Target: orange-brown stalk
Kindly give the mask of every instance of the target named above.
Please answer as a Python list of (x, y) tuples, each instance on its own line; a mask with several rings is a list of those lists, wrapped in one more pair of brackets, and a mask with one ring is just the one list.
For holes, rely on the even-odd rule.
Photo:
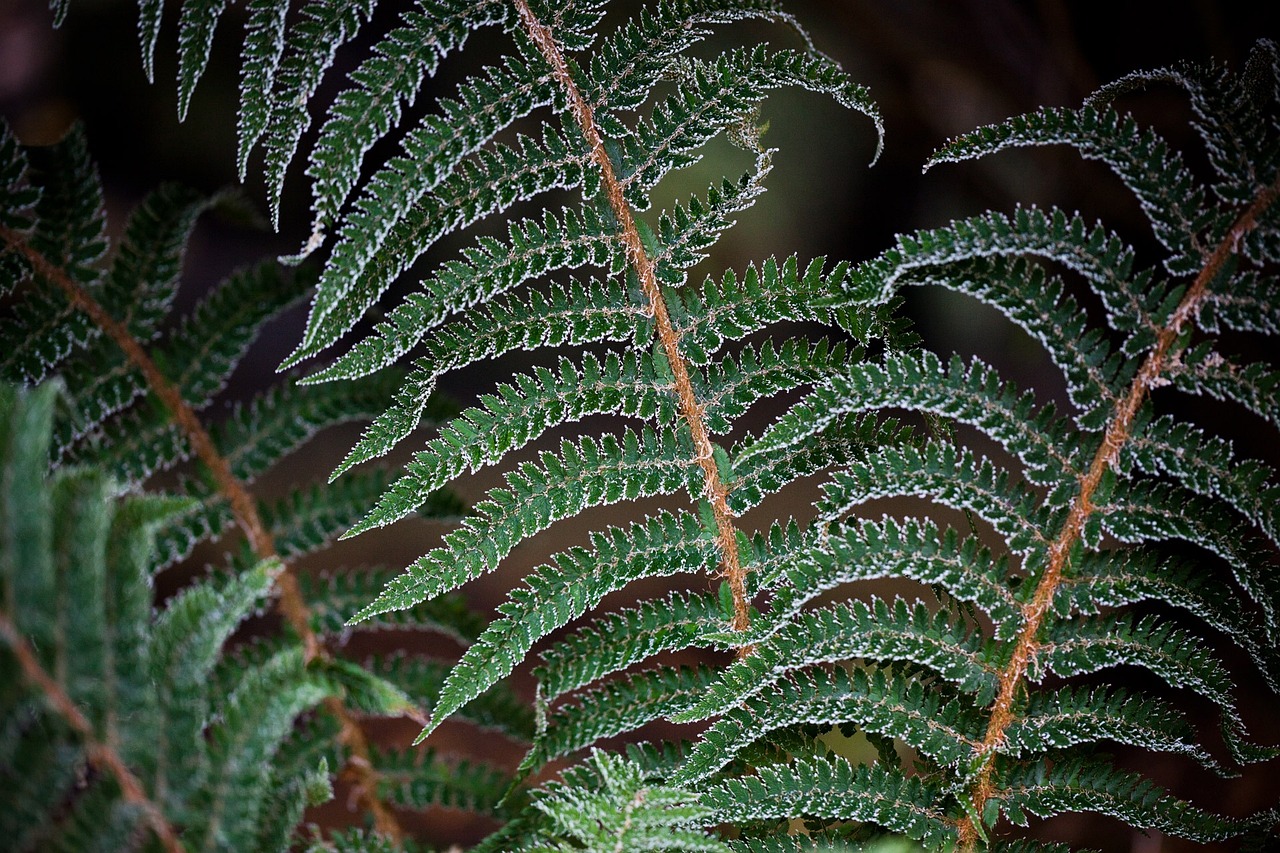
[[(696, 460), (704, 474), (704, 494), (711, 506), (717, 529), (716, 539), (721, 555), (721, 569), (730, 586), (734, 612), (731, 624), (735, 631), (745, 631), (749, 625), (749, 601), (746, 589), (746, 574), (738, 550), (734, 514), (726, 502), (730, 489), (720, 478), (702, 408), (695, 395), (686, 360), (679, 350), (680, 336), (673, 327), (665, 300), (655, 274), (653, 260), (649, 257), (594, 118), (593, 111), (573, 81), (566, 60), (550, 29), (536, 17), (525, 0), (514, 0), (526, 32), (535, 43), (550, 66), (554, 77), (567, 94), (571, 111), (589, 146), (592, 158), (600, 171), (606, 196), (620, 227), (620, 238), (652, 311), (659, 340), (672, 372), (681, 415), (688, 425), (696, 453)], [(750, 652), (746, 646), (739, 649), (739, 657)]]

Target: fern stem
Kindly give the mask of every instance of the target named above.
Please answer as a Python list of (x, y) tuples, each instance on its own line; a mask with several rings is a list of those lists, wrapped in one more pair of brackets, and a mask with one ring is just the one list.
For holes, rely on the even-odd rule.
[[(149, 388), (161, 401), (185, 435), (199, 459), (211, 471), (219, 492), (229, 503), (236, 521), (259, 559), (274, 559), (281, 567), (274, 577), (278, 610), (302, 642), (308, 661), (329, 659), (330, 655), (311, 626), (310, 613), (296, 577), (278, 556), (272, 536), (261, 519), (255, 499), (233, 473), (227, 460), (217, 449), (209, 433), (173, 383), (165, 375), (124, 323), (119, 322), (87, 291), (24, 239), (21, 233), (0, 224), (0, 239), (28, 260), (39, 275), (59, 287), (73, 306), (83, 312), (120, 347), (129, 362), (143, 374)], [(394, 813), (377, 797), (378, 774), (371, 764), (368, 740), (356, 719), (337, 696), (324, 699), (324, 706), (340, 723), (339, 741), (351, 752), (345, 772), (360, 800), (373, 815), (376, 830), (398, 841), (404, 834)], [(426, 718), (416, 711), (408, 715), (419, 723)], [(120, 770), (128, 772), (121, 762)]]
[(1106, 472), (1114, 466), (1124, 445), (1131, 438), (1133, 421), (1151, 388), (1158, 387), (1162, 374), (1181, 352), (1175, 349), (1187, 323), (1192, 320), (1211, 283), (1218, 276), (1245, 237), (1256, 227), (1258, 218), (1280, 197), (1280, 180), (1260, 190), (1253, 202), (1240, 216), (1207, 259), (1167, 324), (1161, 329), (1153, 347), (1130, 386), (1127, 394), (1119, 401), (1093, 461), (1079, 481), (1079, 489), (1065, 522), (1049, 549), (1047, 565), (1031, 599), (1023, 607), (1024, 624), (1017, 639), (1011, 659), (1000, 674), (998, 692), (982, 745), (983, 765), (970, 790), (971, 812), (958, 825), (961, 850), (975, 850), (980, 834), (973, 816), (981, 817), (985, 805), (996, 793), (992, 779), (995, 749), (1003, 742), (1007, 728), (1014, 722), (1013, 705), (1029, 664), (1041, 647), (1039, 635), (1070, 556), (1089, 517), (1096, 509), (1091, 500)]
[[(745, 631), (749, 626), (749, 601), (746, 589), (746, 572), (738, 552), (737, 533), (727, 499), (730, 490), (720, 477), (702, 408), (696, 398), (687, 363), (679, 348), (680, 336), (674, 329), (654, 268), (606, 149), (592, 110), (573, 80), (566, 60), (550, 28), (538, 19), (525, 0), (513, 0), (526, 31), (550, 66), (554, 77), (564, 88), (573, 114), (590, 148), (591, 156), (600, 171), (606, 196), (620, 227), (620, 237), (651, 309), (659, 339), (672, 372), (681, 414), (689, 427), (696, 453), (696, 460), (704, 475), (704, 495), (711, 506), (717, 529), (717, 542), (721, 555), (722, 574), (728, 579), (733, 600), (732, 630)], [(738, 649), (739, 658), (750, 653), (750, 646)]]
[(125, 801), (138, 807), (168, 853), (181, 853), (185, 850), (175, 830), (168, 822), (159, 806), (147, 796), (140, 780), (133, 774), (117, 751), (109, 744), (98, 739), (93, 726), (58, 683), (41, 665), (26, 640), (6, 614), (0, 613), (0, 635), (17, 660), (25, 678), (39, 689), (52, 707), (84, 740), (90, 763), (107, 769), (116, 780)]

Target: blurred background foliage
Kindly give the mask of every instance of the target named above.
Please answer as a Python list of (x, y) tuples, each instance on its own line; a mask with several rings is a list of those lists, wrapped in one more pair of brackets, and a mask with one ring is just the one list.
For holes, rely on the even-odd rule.
[[(870, 89), (884, 116), (887, 146), (879, 163), (868, 169), (875, 139), (870, 123), (817, 96), (785, 90), (764, 105), (765, 143), (778, 149), (768, 195), (722, 240), (696, 277), (778, 254), (862, 261), (889, 246), (895, 233), (933, 227), (989, 208), (1008, 212), (1017, 204), (1053, 205), (1101, 220), (1139, 248), (1140, 265), (1160, 259), (1136, 204), (1106, 169), (1063, 148), (1011, 151), (974, 163), (920, 172), (926, 156), (948, 137), (1044, 105), (1076, 105), (1094, 88), (1131, 70), (1215, 59), (1239, 68), (1256, 38), (1280, 38), (1275, 3), (1190, 0), (1097, 3), (1056, 0), (800, 0), (788, 4), (823, 49)], [(75, 0), (61, 29), (42, 0), (0, 0), (0, 112), (26, 144), (53, 142), (76, 120), (84, 123), (104, 180), (110, 225), (117, 233), (129, 208), (160, 181), (177, 181), (210, 192), (236, 183), (234, 164), (240, 13), (234, 6), (219, 31), (209, 67), (195, 94), (186, 123), (177, 122), (173, 10), (157, 50), (155, 86), (144, 78), (135, 35), (136, 4), (125, 0)], [(930, 349), (979, 356), (1045, 400), (1063, 400), (1060, 378), (1038, 347), (994, 312), (961, 297), (913, 287), (907, 308)], [(188, 305), (230, 270), (265, 255), (293, 252), (308, 234), (308, 190), (297, 167), (285, 193), (280, 235), (224, 214), (198, 228), (188, 255), (180, 305)], [(1144, 755), (1145, 769), (1176, 794), (1225, 813), (1242, 813), (1274, 803), (1276, 781), (1266, 766), (1242, 779), (1210, 784), (1185, 761)], [(329, 549), (309, 571), (359, 561), (403, 566), (428, 549), (440, 530), (422, 522), (407, 522)], [(511, 566), (470, 589), (477, 607), (490, 608), (513, 579), (595, 525), (626, 521), (614, 508), (581, 516), (571, 531), (561, 524), (513, 554)], [(1063, 817), (1037, 829), (1037, 835), (1106, 850), (1146, 851), (1192, 849), (1092, 820)], [(1123, 101), (1145, 123), (1153, 124), (1195, 164), (1201, 162), (1184, 97), (1173, 89), (1155, 89)], [(220, 402), (226, 406), (269, 377), (301, 334), (301, 309), (275, 321)], [(316, 443), (273, 474), (275, 483), (331, 470), (356, 435), (348, 429)], [(655, 207), (704, 189), (713, 176), (734, 172), (742, 153), (721, 144), (712, 161), (661, 186)], [(445, 388), (465, 403), (535, 357), (515, 355), (446, 378)], [(479, 38), (450, 59), (410, 115), (430, 109), (431, 95), (448, 94), (460, 79), (493, 59)], [(435, 745), (514, 765), (511, 747), (446, 727)], [(1248, 720), (1263, 742), (1280, 740), (1280, 726), (1260, 687), (1244, 700)], [(1233, 414), (1239, 425), (1230, 433), (1245, 454), (1278, 461), (1252, 423)], [(372, 39), (367, 36), (342, 52), (319, 95), (323, 105)], [(356, 653), (435, 642), (386, 633), (352, 640)], [(460, 816), (433, 815), (429, 835), (456, 837), (485, 828)], [(784, 30), (747, 27), (725, 36), (736, 41), (793, 40)], [(810, 495), (794, 494), (768, 506), (768, 516), (803, 514)], [(462, 497), (473, 501), (500, 476), (490, 471), (459, 484)], [(251, 163), (245, 212), (263, 209), (265, 195)], [(376, 13), (375, 28), (391, 26), (406, 3), (389, 1)], [(467, 241), (455, 236), (431, 252), (427, 266), (449, 256)], [(388, 725), (385, 740), (410, 739), (418, 727)], [(1189, 412), (1193, 419), (1216, 420), (1219, 412)], [(643, 502), (629, 510), (643, 514), (657, 505)], [(618, 2), (619, 18), (638, 3)], [(559, 443), (553, 435), (528, 452)], [(904, 508), (876, 505), (870, 515)]]

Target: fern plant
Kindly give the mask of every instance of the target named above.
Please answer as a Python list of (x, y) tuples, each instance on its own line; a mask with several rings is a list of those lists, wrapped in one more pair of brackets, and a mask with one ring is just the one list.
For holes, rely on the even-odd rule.
[[(453, 765), (372, 748), (363, 727), (368, 715), (412, 716), (438, 692), (444, 664), (416, 656), (348, 661), (334, 650), (353, 599), (361, 602), (389, 571), (377, 567), (321, 576), (285, 567), (322, 548), (356, 518), (387, 483), (385, 471), (371, 470), (332, 490), (305, 483), (274, 502), (259, 502), (247, 490), (252, 481), (322, 428), (375, 414), (391, 400), (392, 385), (384, 380), (302, 394), (292, 380), (277, 384), (214, 423), (209, 404), (270, 318), (305, 294), (309, 282), (268, 262), (232, 274), (181, 318), (169, 318), (189, 236), (200, 213), (221, 202), (176, 186), (157, 188), (131, 215), (118, 245), (108, 253), (101, 189), (80, 130), (50, 148), (24, 149), (0, 126), (6, 298), (4, 380), (38, 386), (30, 400), (7, 389), (6, 522), (6, 662), (18, 686), (5, 701), (7, 849), (80, 849), (98, 825), (110, 829), (92, 843), (119, 851), (153, 837), (167, 849), (278, 850), (289, 845), (307, 797), (325, 791), (334, 778), (347, 781), (385, 835), (398, 833), (393, 805), (412, 808), (469, 797), (496, 800), (507, 782), (477, 767), (465, 784), (454, 784)], [(222, 541), (226, 562), (152, 618), (153, 580), (205, 542)], [(382, 624), (447, 633), (465, 643), (477, 632), (477, 617), (457, 598), (437, 601)], [(498, 690), (474, 705), (473, 720), (518, 736), (531, 730), (531, 716)], [(241, 622), (273, 597), (284, 631), (226, 643)], [(440, 491), (423, 508), (423, 517), (452, 520), (464, 509), (454, 496)], [(440, 398), (431, 404), (433, 418), (457, 409)], [(180, 499), (152, 494), (165, 477)], [(50, 494), (41, 501), (24, 497), (35, 481)], [(321, 717), (297, 727), (317, 704)], [(128, 496), (117, 512), (107, 497)], [(225, 533), (236, 524), (243, 539)]]
[[(350, 537), (416, 512), (462, 475), (505, 463), (505, 477), (438, 546), (372, 594), (362, 582), (330, 585), (325, 615), (356, 597), (351, 624), (452, 613), (458, 588), (498, 569), (520, 543), (588, 509), (659, 495), (684, 498), (629, 526), (606, 526), (527, 573), (437, 687), (404, 691), (427, 706), (419, 742), (453, 714), (464, 715), (537, 654), (532, 715), (502, 721), (530, 743), (514, 779), (486, 775), (482, 796), (454, 799), (505, 820), (479, 850), (836, 850), (896, 836), (930, 849), (1055, 849), (1017, 837), (1030, 820), (1084, 810), (1197, 841), (1267, 837), (1277, 814), (1221, 817), (1168, 794), (1105, 754), (1117, 747), (1178, 755), (1224, 776), (1277, 753), (1248, 734), (1220, 643), (1276, 690), (1276, 486), (1267, 463), (1241, 459), (1222, 436), (1155, 406), (1168, 389), (1239, 404), (1276, 427), (1275, 375), (1269, 363), (1232, 362), (1230, 332), (1274, 334), (1280, 186), (1280, 64), (1273, 44), (1260, 42), (1242, 73), (1186, 67), (1121, 79), (1079, 109), (1046, 109), (948, 142), (931, 163), (965, 160), (1019, 145), (1067, 144), (1108, 165), (1137, 199), (1165, 256), (1148, 269), (1117, 234), (1057, 209), (988, 213), (908, 236), (868, 263), (767, 259), (739, 273), (694, 274), (718, 236), (762, 194), (771, 159), (756, 110), (768, 91), (790, 85), (825, 93), (880, 123), (875, 106), (784, 12), (765, 0), (669, 0), (615, 25), (600, 2), (420, 2), (343, 80), (306, 152), (312, 102), (337, 52), (369, 24), (374, 4), (307, 2), (291, 20), (286, 3), (258, 0), (247, 5), (239, 115), (241, 175), (261, 148), (273, 216), (291, 163), (303, 163), (313, 191), (311, 234), (294, 261), (322, 255), (303, 340), (283, 366), (293, 368), (355, 335), (347, 350), (312, 368), (297, 399), (334, 387), (386, 388), (390, 397), (315, 501), (336, 502), (358, 466), (385, 455), (433, 418), (433, 391), (443, 374), (515, 350), (560, 351), (450, 418), (379, 495), (352, 488)], [(1065, 415), (976, 361), (929, 354), (896, 317), (903, 287), (948, 287), (993, 306), (1042, 345), (1067, 384)], [(108, 320), (131, 303), (115, 295), (84, 301), (96, 254), (92, 217), (58, 208), (48, 215), (63, 242), (45, 245), (40, 223), (5, 221), (9, 265), (47, 285), (33, 299), (55, 321), (27, 325), (17, 339), (34, 349), (89, 337), (85, 315), (130, 353)], [(1211, 176), (1204, 182), (1164, 140), (1112, 106), (1128, 89), (1171, 80), (1188, 92)], [(245, 429), (207, 456), (158, 366), (156, 429), (182, 429), (219, 487), (207, 506), (229, 502), (259, 557), (270, 557), (251, 499), (225, 484), (217, 461), (254, 437)], [(443, 58), (484, 27), (506, 32), (506, 53), (419, 119), (404, 117)], [(381, 710), (408, 704), (384, 682), (426, 681), (413, 666), (342, 667), (318, 640), (314, 608), (286, 614), (312, 670), (351, 672), (346, 697), (395, 695)], [(747, 170), (662, 213), (650, 210), (662, 179), (703, 160), (720, 135), (744, 150)], [(185, 2), (179, 17), (179, 110), (186, 112), (225, 4)], [(377, 796), (402, 765), (370, 759), (346, 738), (382, 842), (365, 835), (333, 837), (337, 850), (395, 842), (399, 831)], [(826, 480), (815, 515), (745, 530), (741, 518), (799, 479)], [(872, 500), (903, 495), (968, 514), (966, 530), (933, 516), (861, 518), (855, 510)], [(721, 24), (769, 20), (790, 46), (715, 47), (704, 42)], [(393, 289), (445, 236), (472, 242), (391, 301)], [(608, 611), (605, 598), (639, 581), (690, 576), (691, 584)], [(758, 436), (739, 428), (749, 408), (802, 391)], [(849, 598), (863, 582), (889, 578), (918, 583), (918, 596)], [(150, 74), (161, 4), (141, 5), (144, 64)], [(1215, 709), (1221, 736), (1200, 737), (1187, 710), (1199, 701)], [(781, 321), (826, 324), (830, 336), (814, 341), (782, 337)], [(635, 742), (661, 719), (688, 724), (680, 741)], [(33, 205), (14, 155), (8, 211)], [(510, 459), (553, 431), (572, 437), (513, 466)], [(598, 413), (630, 419), (617, 433), (588, 430)], [(865, 761), (838, 754), (854, 734), (870, 745)], [(60, 288), (84, 311), (71, 314), (48, 294)], [(975, 450), (974, 430), (1000, 449), (994, 458)], [(1169, 687), (1126, 685), (1142, 669)], [(400, 153), (375, 161), (388, 136)]]

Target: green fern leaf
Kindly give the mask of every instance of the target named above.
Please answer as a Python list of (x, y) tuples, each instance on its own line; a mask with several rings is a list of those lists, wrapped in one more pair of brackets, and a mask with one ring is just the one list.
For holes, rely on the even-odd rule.
[(1051, 764), (1047, 761), (1020, 768), (1012, 768), (1000, 782), (1007, 798), (1000, 804), (1002, 810), (1014, 824), (1026, 826), (1028, 815), (1042, 816), (1074, 811), (1093, 811), (1119, 818), (1130, 824), (1201, 842), (1223, 840), (1239, 836), (1249, 828), (1247, 824), (1209, 814), (1183, 801), (1175, 799), (1150, 782), (1134, 774), (1117, 771), (1102, 763), (1062, 760)]
[(179, 57), (178, 80), (178, 110), (179, 120), (185, 120), (193, 92), (206, 67), (210, 52), (215, 27), (226, 6), (226, 0), (184, 0), (179, 25), (178, 48)]
[(527, 588), (516, 590), (499, 608), (501, 617), (492, 622), (463, 656), (448, 678), (433, 714), (431, 728), (512, 671), (540, 639), (598, 605), (605, 595), (640, 579), (667, 576), (678, 573), (706, 574), (713, 570), (720, 555), (704, 533), (699, 518), (687, 513), (677, 517), (664, 513), (628, 530), (610, 529), (592, 536), (592, 550), (574, 549), (556, 554), (551, 563), (535, 570), (525, 577)]
[(801, 724), (826, 726), (855, 723), (862, 729), (902, 741), (941, 766), (958, 765), (971, 757), (983, 730), (976, 710), (956, 694), (927, 689), (919, 674), (886, 669), (824, 670), (818, 669), (797, 671), (737, 706), (705, 731), (691, 751), (687, 762), (672, 778), (672, 783), (685, 785), (702, 780), (724, 767), (744, 748), (775, 730)]
[(646, 601), (636, 607), (596, 617), (584, 627), (541, 652), (542, 663), (537, 670), (540, 694), (549, 702), (572, 690), (585, 686), (612, 673), (622, 671), (661, 652), (679, 650), (693, 645), (704, 632), (723, 627), (718, 597), (710, 594), (685, 595), (675, 593), (663, 599)]
[(836, 819), (866, 821), (921, 842), (929, 847), (955, 845), (955, 831), (949, 816), (935, 804), (944, 799), (940, 787), (918, 777), (910, 778), (895, 769), (883, 767), (856, 767), (839, 757), (831, 759), (814, 758), (759, 768), (756, 776), (728, 779), (708, 789), (699, 800), (714, 809), (719, 819), (734, 822), (785, 817), (794, 814), (804, 814)]
[(722, 713), (786, 676), (789, 671), (812, 665), (860, 658), (910, 661), (935, 672), (983, 704), (994, 698), (994, 659), (997, 653), (987, 642), (961, 625), (951, 622), (946, 613), (930, 614), (924, 604), (896, 599), (891, 603), (875, 598), (870, 604), (855, 601), (799, 614), (757, 646), (755, 653), (728, 666), (700, 700), (674, 719), (681, 722), (695, 721)]
[(1087, 106), (1079, 110), (1047, 108), (974, 131), (953, 139), (933, 153), (926, 167), (977, 158), (1009, 147), (1060, 144), (1071, 144), (1087, 159), (1102, 159), (1123, 181), (1126, 187), (1136, 196), (1162, 245), (1170, 252), (1164, 264), (1172, 275), (1194, 274), (1202, 261), (1191, 239), (1207, 226), (1203, 191), (1180, 156), (1153, 131), (1140, 129), (1132, 116), (1122, 115), (1110, 109)]
[(542, 767), (548, 762), (589, 746), (603, 738), (636, 730), (649, 722), (678, 714), (697, 700), (715, 680), (717, 674), (709, 668), (669, 667), (642, 671), (574, 695), (572, 700), (561, 705), (548, 717), (545, 730), (540, 732), (521, 765), (522, 770)]
[[(491, 490), (489, 498), (474, 507), (478, 514), (464, 523), (462, 529), (446, 537), (447, 546), (420, 559), (385, 589), (381, 596), (352, 619), (355, 623), (389, 609), (403, 608), (455, 588), (495, 567), (517, 542), (557, 521), (591, 506), (671, 492), (687, 487), (696, 493), (687, 439), (667, 430), (660, 434), (646, 428), (642, 433), (624, 432), (621, 439), (607, 435), (598, 442), (588, 438), (576, 445), (564, 442), (559, 457), (544, 452), (540, 466), (528, 463), (506, 477), (508, 488)], [(400, 518), (413, 506), (389, 504), (385, 498), (376, 509), (347, 535)]]

